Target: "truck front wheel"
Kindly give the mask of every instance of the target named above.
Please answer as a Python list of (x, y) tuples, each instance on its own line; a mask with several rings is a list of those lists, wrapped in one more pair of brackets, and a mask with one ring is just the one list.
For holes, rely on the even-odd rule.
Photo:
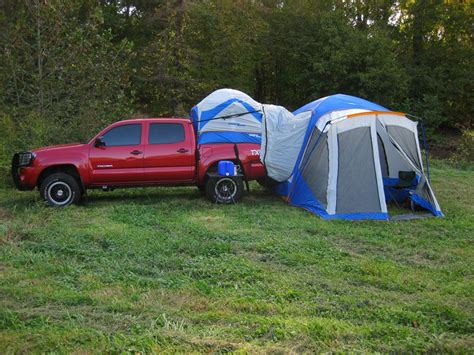
[(75, 178), (70, 175), (63, 173), (54, 173), (45, 178), (40, 187), (40, 195), (51, 207), (63, 207), (79, 202), (81, 195), (81, 190), (79, 185)]
[(243, 182), (241, 177), (232, 177), (225, 176), (221, 177), (213, 177), (209, 178), (206, 184), (206, 195), (212, 202), (217, 203), (228, 204), (238, 202), (242, 198), (244, 187)]

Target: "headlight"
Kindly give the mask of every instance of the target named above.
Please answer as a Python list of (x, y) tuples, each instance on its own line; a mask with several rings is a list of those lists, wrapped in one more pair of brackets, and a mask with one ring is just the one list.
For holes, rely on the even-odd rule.
[(19, 167), (26, 166), (30, 165), (36, 155), (34, 153), (30, 152), (21, 152), (19, 153), (18, 154), (18, 165)]

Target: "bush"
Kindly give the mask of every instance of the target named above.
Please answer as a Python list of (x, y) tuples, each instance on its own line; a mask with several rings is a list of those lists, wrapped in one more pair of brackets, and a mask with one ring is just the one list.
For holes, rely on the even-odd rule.
[(435, 134), (433, 133), (444, 124), (448, 122), (449, 117), (444, 115), (442, 111), (442, 106), (437, 96), (435, 95), (430, 95), (424, 94), (421, 100), (408, 99), (401, 104), (396, 107), (400, 111), (415, 115), (423, 119), (423, 122), (429, 135)]
[(454, 166), (458, 168), (462, 168), (466, 166), (471, 166), (474, 161), (474, 130), (463, 130), (462, 138), (458, 147), (452, 158), (450, 159)]

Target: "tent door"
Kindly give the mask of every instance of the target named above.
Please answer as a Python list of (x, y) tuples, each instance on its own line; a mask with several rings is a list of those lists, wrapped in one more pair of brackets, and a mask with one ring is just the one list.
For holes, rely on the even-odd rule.
[(380, 164), (380, 154), (378, 148), (375, 121), (375, 117), (359, 117), (353, 120), (344, 120), (333, 124), (330, 130), (335, 130), (337, 134), (336, 139), (330, 139), (330, 151), (337, 151), (337, 160), (332, 162), (330, 153), (330, 177), (329, 186), (334, 184), (336, 193), (331, 195), (328, 192), (328, 213), (331, 214), (331, 207), (334, 207), (334, 214), (340, 215), (363, 214), (369, 215), (387, 213), (383, 189), (382, 172)]
[[(419, 147), (415, 138), (408, 140), (406, 135), (401, 138), (400, 132), (410, 132), (409, 127), (405, 121), (412, 122), (404, 118), (398, 117), (397, 121), (391, 123), (390, 127), (384, 127), (381, 122), (377, 119), (377, 132), (380, 139), (379, 146), (381, 141), (386, 154), (389, 175), (384, 178), (384, 189), (387, 202), (393, 201), (398, 205), (409, 199), (412, 206), (416, 205), (437, 215), (441, 214), (440, 209), (430, 185), (423, 171), (423, 167), (418, 165), (420, 161), (418, 158), (420, 155)], [(403, 175), (408, 175), (415, 172), (416, 176), (411, 185), (408, 186), (403, 179)], [(413, 124), (411, 134), (416, 138), (416, 125)], [(395, 122), (404, 126), (394, 130)], [(390, 134), (391, 130), (398, 134), (396, 138)], [(402, 140), (402, 144), (399, 144), (397, 137)]]

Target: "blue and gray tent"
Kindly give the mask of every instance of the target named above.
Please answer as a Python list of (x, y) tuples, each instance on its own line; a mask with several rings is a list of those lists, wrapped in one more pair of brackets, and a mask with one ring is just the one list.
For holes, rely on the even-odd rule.
[(215, 143), (252, 143), (261, 144), (262, 105), (254, 100), (249, 96), (240, 91), (229, 89), (221, 89), (213, 92), (191, 109), (191, 118), (198, 136), (198, 144)]
[[(398, 203), (409, 201), (413, 207), (417, 206), (430, 212), (436, 216), (443, 216), (424, 169), (418, 136), (417, 123), (407, 118), (405, 114), (391, 111), (381, 106), (357, 97), (338, 94), (317, 100), (302, 107), (294, 112), (295, 118), (306, 121), (293, 145), (300, 150), (295, 160), (286, 166), (287, 178), (282, 181), (282, 168), (278, 169), (279, 183), (276, 189), (279, 194), (285, 196), (290, 204), (304, 208), (326, 219), (347, 219), (352, 220), (365, 219), (388, 220), (387, 203), (394, 201)], [(263, 138), (277, 148), (280, 141), (286, 140), (283, 136), (267, 129)], [(272, 166), (267, 160), (266, 168), (270, 177), (274, 176)], [(272, 157), (273, 150), (267, 150), (262, 156)], [(271, 123), (266, 123), (267, 127), (271, 127)]]

